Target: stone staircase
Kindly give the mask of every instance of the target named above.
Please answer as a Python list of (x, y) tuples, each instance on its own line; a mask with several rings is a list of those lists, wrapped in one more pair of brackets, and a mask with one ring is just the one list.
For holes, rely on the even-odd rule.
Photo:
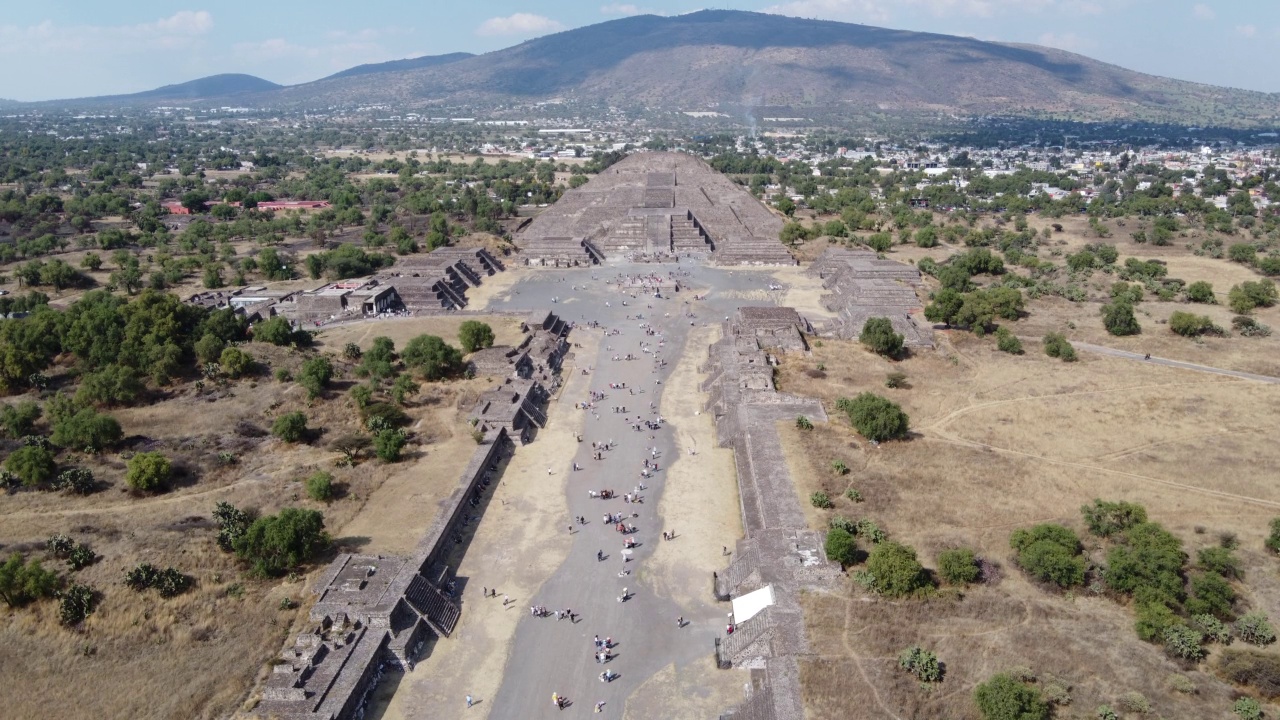
[(677, 254), (686, 253), (709, 253), (713, 251), (714, 247), (710, 239), (704, 232), (695, 219), (688, 215), (683, 218), (673, 216), (671, 220), (671, 250)]
[(720, 716), (720, 720), (776, 720), (777, 716), (771, 689), (766, 684), (759, 687), (753, 688), (749, 697), (740, 705), (732, 711)]
[(528, 264), (557, 267), (571, 267), (598, 264), (598, 250), (585, 239), (568, 237), (542, 237), (526, 241), (523, 248), (523, 254)]
[(452, 633), (460, 616), (460, 608), (420, 574), (416, 574), (413, 578), (404, 596), (437, 633), (446, 637)]
[(721, 265), (797, 265), (796, 261), (777, 238), (749, 236), (735, 236), (726, 239), (717, 246), (713, 258), (715, 263)]
[(774, 628), (771, 617), (772, 609), (767, 607), (745, 622), (736, 624), (734, 633), (721, 639), (719, 653), (722, 661), (726, 660), (736, 665), (753, 660), (756, 655), (763, 657), (769, 654), (768, 649), (748, 651), (750, 647), (758, 641), (763, 640), (767, 642)]
[[(750, 540), (746, 540), (739, 543), (734, 560), (723, 570), (716, 574), (716, 594), (718, 598), (727, 598), (745, 593), (739, 590), (757, 571), (759, 561), (758, 552), (755, 544)], [(759, 588), (751, 587), (744, 592), (748, 592)]]
[(598, 241), (599, 248), (606, 253), (613, 255), (624, 255), (629, 252), (639, 251), (644, 249), (648, 241), (646, 217), (642, 216), (629, 216), (621, 219), (615, 227), (611, 229), (607, 236)]

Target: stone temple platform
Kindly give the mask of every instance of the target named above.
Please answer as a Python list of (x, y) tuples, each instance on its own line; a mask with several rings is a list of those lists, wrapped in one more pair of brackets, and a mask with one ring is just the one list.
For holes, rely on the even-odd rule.
[(634, 153), (575, 190), (571, 190), (515, 237), (528, 264), (567, 267), (598, 263), (608, 259), (669, 260), (681, 257), (704, 258), (721, 265), (796, 265), (780, 240), (782, 221), (745, 190), (696, 157), (680, 153)]

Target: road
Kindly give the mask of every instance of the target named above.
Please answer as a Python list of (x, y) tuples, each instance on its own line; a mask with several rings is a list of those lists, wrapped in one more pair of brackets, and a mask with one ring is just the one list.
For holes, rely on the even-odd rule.
[[(1072, 345), (1078, 350), (1114, 357), (1136, 360), (1164, 366), (1226, 376), (1235, 377), (1252, 381), (1274, 384), (1280, 384), (1280, 378), (1249, 373), (1156, 357), (1147, 358), (1143, 354), (1080, 342), (1072, 341)], [(1028, 338), (1027, 342), (1037, 342)]]

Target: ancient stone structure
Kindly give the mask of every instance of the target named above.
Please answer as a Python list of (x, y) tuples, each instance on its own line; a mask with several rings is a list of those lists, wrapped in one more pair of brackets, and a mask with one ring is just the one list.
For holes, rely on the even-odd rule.
[[(308, 613), (309, 626), (276, 661), (254, 715), (283, 720), (353, 720), (362, 717), (365, 704), (387, 663), (411, 670), (420, 647), (431, 635), (446, 637), (452, 633), (462, 612), (449, 584), (448, 554), (463, 539), (462, 530), (478, 518), (488, 490), (517, 446), (512, 438), (526, 439), (531, 426), (546, 423), (545, 407), (551, 395), (546, 387), (533, 379), (510, 379), (481, 397), (474, 416), (483, 435), (454, 492), (442, 504), (435, 520), (409, 557), (344, 554), (335, 559), (312, 587), (319, 597)], [(569, 327), (548, 312), (531, 337), (556, 330), (561, 343)]]
[(535, 377), (545, 382), (558, 370), (570, 347), (565, 337), (569, 325), (550, 312), (539, 312), (532, 315), (520, 324), (525, 336), (517, 346), (496, 346), (475, 352), (468, 360), (467, 370), (476, 377), (484, 377), (529, 379)]
[(927, 322), (918, 321), (922, 316), (922, 305), (916, 291), (921, 285), (921, 274), (914, 266), (880, 258), (872, 251), (837, 248), (828, 248), (805, 272), (822, 280), (824, 288), (831, 292), (820, 299), (827, 309), (838, 314), (839, 320), (829, 330), (844, 338), (857, 338), (866, 320), (872, 317), (888, 317), (897, 333), (903, 334), (906, 346), (932, 347), (932, 328)]
[(718, 443), (735, 451), (745, 539), (738, 542), (731, 565), (713, 578), (717, 599), (732, 600), (769, 586), (774, 602), (748, 619), (736, 623), (734, 633), (717, 642), (716, 655), (721, 667), (742, 667), (752, 670), (751, 693), (745, 703), (727, 716), (741, 720), (803, 720), (797, 657), (808, 652), (799, 594), (806, 588), (832, 588), (840, 576), (840, 570), (825, 559), (822, 535), (808, 529), (785, 460), (776, 424), (803, 416), (819, 423), (827, 418), (818, 400), (777, 392), (771, 377), (775, 360), (768, 350), (805, 352), (803, 339), (791, 335), (807, 324), (790, 308), (742, 308), (725, 326), (722, 339), (710, 346), (704, 389), (710, 393), (707, 409), (714, 413)]
[(413, 255), (400, 258), (390, 273), (378, 276), (377, 280), (395, 288), (404, 307), (418, 314), (463, 309), (467, 306), (466, 292), (468, 288), (479, 286), (483, 279), (505, 269), (504, 265), (487, 250), (446, 247), (437, 249), (425, 255)]
[(395, 287), (384, 281), (375, 279), (366, 281), (355, 280), (331, 283), (315, 290), (297, 294), (293, 314), (295, 320), (304, 325), (321, 321), (352, 319), (375, 316), (379, 314), (402, 308), (401, 300)]
[(783, 222), (746, 191), (699, 159), (684, 153), (636, 153), (612, 166), (581, 187), (569, 191), (518, 234), (516, 241), (529, 264), (568, 267), (598, 263), (610, 257), (638, 260), (674, 259), (678, 256), (708, 258), (719, 264), (796, 265), (779, 240)]

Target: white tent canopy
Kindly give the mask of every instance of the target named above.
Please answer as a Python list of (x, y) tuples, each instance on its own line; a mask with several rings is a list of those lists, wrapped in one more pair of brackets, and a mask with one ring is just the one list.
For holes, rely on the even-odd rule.
[(732, 609), (735, 623), (743, 623), (750, 619), (766, 608), (774, 604), (775, 600), (771, 584), (762, 588), (732, 600)]

